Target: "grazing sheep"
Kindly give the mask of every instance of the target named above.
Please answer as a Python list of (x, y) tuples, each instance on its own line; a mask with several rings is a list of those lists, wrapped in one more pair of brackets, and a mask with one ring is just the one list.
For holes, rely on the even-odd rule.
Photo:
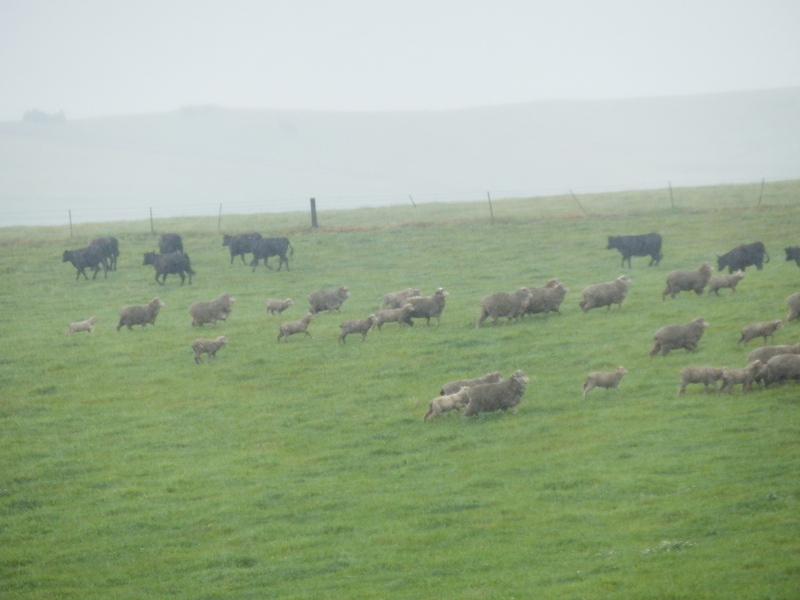
[(206, 323), (211, 323), (215, 327), (218, 320), (225, 321), (230, 316), (235, 298), (226, 292), (219, 297), (211, 301), (198, 301), (189, 306), (188, 312), (192, 317), (192, 326), (201, 326)]
[(730, 288), (734, 294), (736, 291), (736, 287), (744, 276), (744, 272), (738, 269), (735, 273), (729, 274), (716, 275), (711, 277), (708, 282), (708, 294), (714, 293), (719, 296), (718, 289)]
[(800, 292), (787, 296), (786, 302), (790, 310), (788, 315), (786, 319), (787, 322), (800, 318)]
[(395, 309), (400, 308), (405, 304), (407, 299), (413, 297), (421, 295), (421, 290), (414, 288), (408, 288), (401, 291), (387, 293), (383, 295), (380, 309)]
[(748, 325), (741, 329), (741, 336), (737, 343), (746, 343), (755, 338), (760, 337), (764, 337), (764, 343), (766, 343), (767, 337), (774, 337), (775, 331), (782, 327), (782, 321), (778, 319), (767, 322), (761, 322)]
[(622, 275), (613, 281), (590, 285), (584, 289), (582, 293), (584, 298), (579, 304), (584, 313), (591, 309), (606, 306), (610, 309), (613, 304), (617, 304), (621, 309), (621, 304), (626, 297), (628, 288), (633, 281), (625, 275)]
[(432, 399), (429, 404), (429, 409), (423, 417), (423, 421), (431, 420), (438, 415), (451, 410), (460, 410), (468, 404), (469, 400), (468, 391), (470, 387), (463, 387), (456, 392), (450, 395), (438, 396)]
[(748, 356), (748, 362), (752, 362), (759, 359), (765, 365), (769, 359), (780, 354), (800, 354), (800, 343), (793, 345), (786, 345), (764, 346), (754, 349)]
[(470, 387), (490, 383), (497, 383), (503, 380), (502, 373), (495, 371), (476, 378), (452, 381), (444, 384), (440, 391), (440, 395), (450, 395), (456, 392), (463, 387)]
[(783, 383), (790, 379), (796, 380), (800, 379), (800, 354), (783, 354), (772, 357), (766, 363), (765, 387), (774, 382)]
[(161, 308), (165, 306), (164, 302), (156, 297), (145, 305), (134, 305), (122, 307), (119, 312), (120, 319), (116, 328), (118, 332), (124, 324), (130, 331), (133, 325), (142, 325), (142, 329), (148, 324), (154, 325), (157, 316)]
[(202, 354), (207, 353), (207, 361), (210, 362), (214, 359), (217, 351), (228, 342), (225, 336), (220, 336), (213, 340), (202, 338), (195, 340), (192, 344), (192, 348), (194, 351), (194, 359), (197, 364), (202, 363)]
[(499, 318), (507, 318), (509, 323), (513, 320), (518, 320), (525, 310), (529, 299), (531, 295), (527, 288), (521, 288), (512, 293), (506, 292), (497, 292), (483, 297), (481, 301), (481, 312), (476, 323), (476, 330), (490, 316), (492, 320), (492, 323), (496, 325)]
[(341, 331), (337, 342), (346, 343), (346, 336), (353, 333), (360, 333), (362, 336), (361, 342), (365, 341), (367, 334), (377, 322), (377, 318), (375, 314), (371, 314), (367, 318), (360, 320), (349, 320), (344, 322), (340, 325)]
[(396, 322), (401, 326), (405, 324), (413, 326), (413, 322), (409, 316), (413, 310), (413, 305), (406, 303), (401, 308), (387, 309), (382, 309), (375, 313), (377, 318), (376, 323), (376, 327), (380, 330), (383, 324), (387, 322)]
[(714, 390), (718, 391), (716, 383), (722, 379), (725, 367), (697, 366), (684, 367), (680, 372), (681, 381), (678, 392), (679, 395), (684, 395), (687, 384), (703, 384), (706, 394), (709, 390), (709, 386), (713, 386)]
[(722, 391), (732, 392), (733, 385), (742, 384), (742, 393), (747, 392), (751, 387), (752, 383), (761, 370), (763, 364), (759, 359), (750, 363), (746, 367), (735, 369), (723, 368), (722, 379), (723, 383), (720, 389)]
[(277, 339), (278, 343), (283, 338), (288, 343), (288, 336), (299, 333), (305, 333), (306, 336), (314, 338), (307, 330), (309, 323), (314, 319), (314, 315), (310, 312), (300, 320), (286, 322), (280, 325), (279, 332)]
[(344, 301), (351, 295), (347, 286), (342, 286), (333, 290), (318, 290), (311, 292), (308, 296), (308, 301), (310, 305), (310, 313), (314, 314), (318, 312), (325, 311), (331, 312), (335, 310), (340, 313), (340, 308)]
[(701, 317), (699, 317), (688, 323), (666, 326), (659, 329), (655, 332), (653, 337), (655, 342), (654, 346), (650, 352), (650, 357), (654, 356), (660, 352), (666, 356), (670, 350), (683, 348), (690, 352), (695, 349), (705, 329), (710, 324)]
[(520, 402), (525, 390), (525, 386), (530, 380), (521, 370), (517, 370), (509, 379), (498, 383), (487, 383), (468, 388), (469, 401), (464, 412), (464, 416), (470, 416), (485, 412), (500, 410), (505, 411), (510, 408), (515, 408)]
[(585, 399), (589, 391), (597, 387), (609, 389), (618, 389), (619, 384), (624, 375), (627, 374), (627, 370), (622, 366), (618, 366), (614, 372), (590, 372), (583, 386), (583, 398)]
[(529, 314), (537, 314), (555, 312), (560, 315), (560, 307), (569, 289), (557, 279), (553, 279), (543, 286), (526, 288), (529, 292), (529, 297), (525, 308), (523, 312), (523, 316)]
[(281, 313), (288, 308), (293, 305), (293, 299), (288, 298), (284, 300), (271, 299), (267, 299), (265, 303), (266, 311), (273, 315)]
[(65, 333), (66, 336), (70, 336), (74, 333), (85, 331), (89, 332), (93, 332), (93, 325), (98, 321), (97, 317), (93, 316), (88, 319), (83, 321), (75, 322), (71, 323), (68, 329)]
[(703, 262), (697, 270), (691, 271), (673, 271), (668, 274), (666, 282), (666, 287), (662, 294), (662, 303), (668, 294), (672, 299), (681, 291), (694, 291), (698, 296), (701, 295), (711, 276), (712, 270), (708, 263)]
[(426, 318), (426, 325), (430, 325), (430, 318), (437, 318), (437, 324), (439, 324), (441, 315), (445, 307), (445, 300), (449, 293), (440, 286), (431, 297), (416, 296), (408, 299), (407, 302), (412, 305), (412, 310), (408, 318)]

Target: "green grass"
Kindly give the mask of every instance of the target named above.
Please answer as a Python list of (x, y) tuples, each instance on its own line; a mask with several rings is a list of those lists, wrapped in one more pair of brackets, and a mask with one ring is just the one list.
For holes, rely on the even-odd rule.
[[(743, 324), (786, 316), (785, 298), (800, 289), (800, 269), (784, 261), (782, 247), (798, 244), (800, 182), (782, 182), (757, 206), (759, 186), (675, 190), (675, 209), (663, 191), (581, 198), (585, 215), (571, 197), (495, 202), (490, 224), (486, 203), (322, 212), (319, 230), (311, 231), (303, 213), (226, 218), (222, 228), (288, 235), (295, 249), (289, 273), (230, 266), (213, 218), (188, 218), (156, 222), (158, 231), (180, 231), (197, 274), (193, 285), (180, 287), (173, 275), (160, 287), (140, 257), (157, 244), (146, 223), (79, 225), (70, 240), (68, 228), (0, 229), (0, 341), (0, 593), (6, 598), (484, 598), (793, 599), (800, 587), (798, 527), (800, 456), (800, 387), (792, 385), (716, 397), (694, 386), (678, 397), (679, 369), (692, 364), (742, 366), (750, 348), (735, 344)], [(427, 403), (446, 380), (519, 368), (532, 379), (517, 412), (466, 419), (450, 413), (423, 424)], [(748, 269), (736, 295), (660, 299), (667, 271), (695, 267), (738, 244), (761, 239), (773, 258), (763, 271)], [(383, 293), (411, 286), (451, 292), (440, 326), (394, 326), (337, 344), (339, 322), (372, 313)], [(579, 312), (581, 288), (620, 275), (619, 253), (604, 250), (607, 234), (662, 232), (665, 258), (658, 269), (635, 257), (630, 292), (621, 310)], [(560, 316), (535, 316), (517, 324), (474, 328), (480, 298), (487, 293), (543, 283), (555, 276), (570, 286)], [(60, 263), (62, 251), (109, 232), (121, 241), (120, 267), (105, 280), (75, 282), (72, 265)], [(340, 314), (320, 314), (310, 327), (313, 338), (276, 343), (279, 322), (303, 316), (310, 290), (341, 285), (353, 291)], [(654, 329), (700, 316), (711, 323), (696, 352), (648, 358)], [(238, 299), (228, 323), (192, 330), (188, 304), (216, 297), (227, 290)], [(158, 296), (166, 303), (153, 328), (115, 331), (118, 308)], [(618, 391), (595, 389), (582, 401), (581, 386), (589, 370), (611, 370), (620, 363), (629, 370)], [(230, 339), (213, 364), (195, 365), (190, 341), (222, 334)], [(265, 314), (266, 297), (294, 297), (296, 304), (279, 318)], [(94, 334), (63, 335), (70, 321), (99, 316)], [(774, 343), (796, 343), (797, 323), (778, 330)]]

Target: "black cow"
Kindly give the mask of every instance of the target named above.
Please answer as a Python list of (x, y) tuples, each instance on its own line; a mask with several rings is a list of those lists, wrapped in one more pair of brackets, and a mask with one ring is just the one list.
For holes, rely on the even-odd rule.
[[(181, 285), (184, 285), (185, 277), (184, 273), (189, 275), (189, 284), (192, 285), (192, 275), (197, 274), (191, 269), (189, 256), (182, 252), (178, 252), (163, 254), (157, 254), (153, 252), (148, 252), (144, 254), (143, 265), (153, 265), (155, 269), (155, 280), (160, 285), (164, 285), (167, 274), (178, 274), (181, 278)], [(159, 282), (159, 276), (163, 278)]]
[(85, 272), (85, 268), (91, 268), (94, 272), (92, 280), (96, 279), (97, 274), (102, 266), (104, 273), (104, 278), (107, 278), (108, 265), (105, 256), (100, 248), (96, 246), (90, 246), (74, 250), (65, 250), (62, 257), (62, 262), (71, 262), (77, 270), (76, 281), (82, 273), (87, 281), (88, 277)]
[(660, 234), (656, 233), (649, 233), (651, 234), (619, 236), (608, 236), (608, 242), (607, 249), (618, 249), (622, 255), (622, 261), (621, 266), (624, 267), (626, 260), (630, 269), (631, 266), (631, 256), (650, 256), (651, 260), (648, 266), (657, 266), (663, 256), (661, 252), (662, 242), (662, 238)]
[(254, 272), (260, 259), (264, 258), (264, 264), (268, 269), (275, 270), (267, 264), (269, 256), (279, 256), (279, 263), (278, 272), (285, 262), (288, 272), (289, 268), (289, 263), (286, 254), (288, 249), (293, 256), (293, 248), (287, 238), (283, 237), (276, 238), (267, 238), (258, 240), (253, 249), (253, 259), (251, 263), (253, 273)]
[(96, 239), (91, 242), (89, 246), (96, 246), (100, 248), (104, 255), (107, 261), (109, 270), (116, 271), (117, 265), (117, 259), (119, 255), (119, 244), (117, 238), (109, 236)]
[(722, 256), (718, 256), (718, 269), (721, 273), (726, 266), (730, 273), (740, 269), (744, 271), (747, 266), (756, 266), (758, 270), (762, 270), (764, 262), (769, 262), (770, 258), (763, 243), (759, 241), (749, 244), (738, 246)]
[(794, 247), (786, 247), (785, 249), (786, 257), (786, 261), (790, 261), (794, 260), (800, 267), (800, 247), (796, 246)]
[(230, 251), (232, 266), (234, 259), (237, 255), (241, 256), (242, 263), (246, 264), (244, 254), (252, 253), (256, 243), (263, 238), (260, 233), (255, 232), (243, 234), (235, 235), (224, 234), (222, 246), (228, 246)]
[(159, 242), (159, 252), (162, 254), (167, 254), (179, 252), (183, 252), (183, 247), (181, 235), (174, 233), (166, 233), (161, 235)]

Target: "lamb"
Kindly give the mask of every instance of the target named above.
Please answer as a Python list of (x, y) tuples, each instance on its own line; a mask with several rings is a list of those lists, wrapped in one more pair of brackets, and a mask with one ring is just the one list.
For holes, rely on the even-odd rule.
[(93, 325), (98, 321), (97, 317), (93, 316), (88, 319), (83, 321), (74, 322), (70, 324), (68, 330), (64, 333), (68, 337), (75, 333), (84, 331), (93, 332)]
[(708, 294), (714, 293), (719, 296), (718, 289), (730, 288), (734, 294), (736, 291), (736, 287), (744, 276), (744, 272), (741, 269), (731, 274), (716, 275), (711, 277), (708, 282)]
[(380, 330), (383, 324), (387, 322), (396, 322), (401, 326), (405, 324), (413, 326), (413, 322), (410, 318), (410, 315), (414, 307), (410, 304), (406, 303), (401, 307), (392, 309), (382, 309), (375, 313), (377, 318), (376, 323), (376, 327)]
[(124, 324), (130, 331), (133, 325), (141, 325), (143, 329), (148, 324), (154, 325), (157, 316), (161, 308), (166, 305), (157, 297), (145, 305), (134, 305), (122, 307), (119, 312), (120, 319), (116, 328), (118, 332)]
[(448, 382), (443, 385), (440, 391), (440, 395), (449, 395), (453, 394), (463, 387), (471, 387), (484, 384), (501, 382), (503, 379), (501, 372), (495, 371), (476, 378), (459, 380)]
[(422, 293), (420, 289), (412, 288), (408, 288), (404, 290), (395, 292), (391, 292), (383, 295), (380, 309), (394, 309), (401, 308), (406, 302), (408, 298), (418, 296)]
[(695, 349), (705, 329), (710, 324), (701, 317), (699, 317), (688, 323), (666, 326), (659, 329), (655, 332), (653, 337), (655, 342), (654, 346), (650, 352), (651, 358), (660, 352), (666, 356), (670, 350), (683, 348), (690, 352)]
[(230, 316), (235, 298), (226, 292), (219, 297), (211, 301), (198, 301), (189, 306), (188, 312), (192, 317), (192, 327), (201, 326), (206, 323), (211, 323), (215, 327), (218, 320), (225, 321)]
[(662, 294), (662, 303), (668, 294), (672, 299), (681, 291), (694, 291), (698, 296), (702, 294), (711, 277), (712, 270), (708, 263), (703, 262), (697, 270), (691, 271), (673, 271), (668, 274), (666, 282), (666, 287)]
[(525, 390), (525, 386), (530, 380), (521, 370), (517, 370), (509, 379), (498, 383), (488, 383), (469, 387), (468, 391), (469, 401), (464, 412), (464, 416), (470, 416), (485, 412), (501, 410), (505, 411), (510, 408), (515, 408), (520, 402)]
[(450, 395), (438, 396), (429, 401), (429, 409), (423, 417), (423, 421), (431, 420), (438, 415), (451, 410), (460, 410), (468, 404), (469, 400), (468, 391), (470, 387), (463, 387), (456, 392)]
[(800, 380), (800, 354), (782, 354), (772, 357), (767, 361), (766, 366), (765, 387), (774, 382), (783, 383), (789, 379)]
[(281, 313), (288, 308), (293, 305), (293, 300), (290, 298), (286, 298), (285, 300), (267, 299), (265, 303), (266, 311), (273, 315)]
[(344, 322), (340, 325), (341, 331), (337, 342), (346, 343), (346, 336), (353, 333), (359, 333), (362, 335), (361, 342), (365, 341), (367, 334), (377, 322), (377, 318), (375, 314), (371, 314), (367, 318), (360, 320), (349, 320)]
[(722, 379), (725, 367), (699, 366), (684, 367), (680, 372), (681, 382), (678, 391), (678, 395), (684, 395), (687, 384), (703, 384), (706, 394), (709, 390), (709, 386), (713, 386), (714, 390), (718, 391), (716, 383)]
[(742, 384), (742, 393), (746, 392), (751, 388), (751, 384), (761, 371), (763, 364), (760, 360), (755, 360), (743, 368), (733, 369), (724, 368), (722, 375), (722, 379), (723, 383), (720, 389), (722, 391), (732, 392), (733, 385)]
[(340, 308), (344, 301), (351, 295), (347, 286), (342, 286), (334, 290), (318, 290), (311, 292), (308, 296), (308, 301), (310, 305), (310, 313), (314, 314), (318, 312), (325, 311), (331, 312), (335, 310), (340, 313)]
[(492, 320), (492, 323), (496, 325), (499, 318), (507, 318), (509, 322), (516, 320), (522, 315), (526, 308), (531, 294), (528, 288), (521, 288), (512, 293), (506, 292), (497, 292), (483, 297), (481, 301), (481, 312), (476, 323), (476, 330), (490, 316)]
[(449, 293), (440, 286), (432, 296), (425, 297), (421, 296), (416, 296), (408, 299), (407, 302), (412, 305), (412, 310), (408, 317), (413, 318), (426, 318), (426, 325), (430, 325), (430, 318), (437, 318), (437, 324), (439, 324), (441, 315), (445, 307), (445, 300)]
[(778, 319), (767, 322), (761, 322), (748, 325), (741, 329), (741, 336), (737, 343), (746, 343), (755, 338), (759, 337), (763, 337), (765, 344), (768, 337), (774, 337), (775, 331), (782, 327), (782, 321)]
[(780, 354), (800, 354), (800, 343), (793, 345), (787, 345), (765, 346), (754, 349), (748, 356), (748, 362), (752, 362), (759, 359), (765, 366), (769, 359)]
[(207, 361), (210, 362), (214, 359), (218, 350), (228, 342), (225, 336), (220, 336), (213, 340), (202, 338), (200, 338), (194, 341), (191, 346), (194, 351), (194, 359), (197, 364), (202, 363), (202, 354), (207, 353)]
[(523, 315), (555, 312), (560, 315), (560, 307), (569, 289), (557, 279), (553, 279), (543, 286), (526, 288), (530, 293)]
[(590, 285), (584, 289), (582, 293), (584, 298), (579, 304), (584, 313), (591, 309), (606, 306), (608, 312), (613, 304), (617, 304), (621, 309), (621, 304), (626, 297), (628, 288), (633, 281), (625, 275), (622, 275), (613, 281)]
[(786, 323), (787, 322), (800, 318), (800, 292), (798, 292), (789, 296), (786, 300), (786, 304), (788, 305), (790, 310), (788, 315), (786, 319)]
[(314, 318), (314, 314), (310, 312), (300, 320), (286, 322), (280, 325), (277, 340), (279, 343), (282, 338), (288, 343), (288, 336), (299, 333), (305, 333), (306, 336), (313, 338), (307, 330), (308, 325)]
[(622, 366), (618, 366), (614, 372), (590, 372), (583, 386), (583, 398), (585, 399), (589, 391), (596, 387), (600, 387), (608, 389), (617, 389), (621, 380), (628, 371)]

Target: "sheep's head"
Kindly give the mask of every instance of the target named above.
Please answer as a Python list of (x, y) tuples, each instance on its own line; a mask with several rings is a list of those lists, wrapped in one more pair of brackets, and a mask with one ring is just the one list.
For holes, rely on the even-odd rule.
[(530, 380), (521, 370), (517, 370), (512, 376), (511, 379), (523, 384), (526, 384), (530, 382)]
[(633, 282), (632, 281), (629, 277), (625, 275), (622, 275), (615, 280), (627, 286), (629, 285)]
[(216, 342), (222, 345), (228, 344), (227, 343), (227, 341), (226, 336), (220, 336), (216, 338)]
[(709, 324), (705, 319), (701, 317), (698, 317), (692, 321), (692, 323), (700, 325), (703, 329), (709, 326)]

